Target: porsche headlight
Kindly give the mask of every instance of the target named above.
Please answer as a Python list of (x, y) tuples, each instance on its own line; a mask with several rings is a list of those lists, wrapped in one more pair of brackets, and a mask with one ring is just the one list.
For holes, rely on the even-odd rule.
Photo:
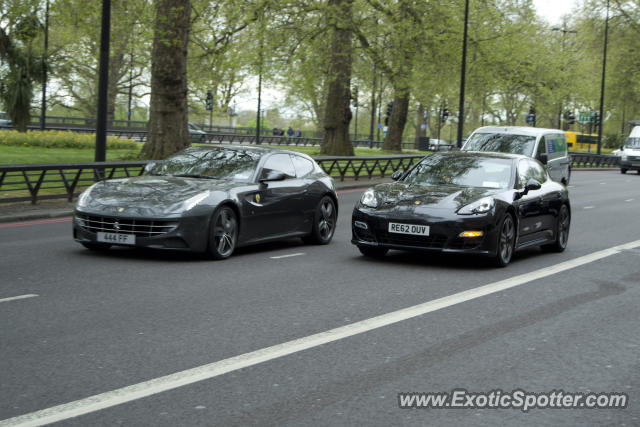
[(487, 213), (494, 207), (495, 203), (494, 199), (491, 197), (485, 197), (463, 207), (457, 213), (463, 215), (480, 214)]
[(369, 189), (365, 191), (361, 197), (360, 202), (363, 206), (374, 208), (377, 207), (378, 203), (375, 193), (374, 189)]

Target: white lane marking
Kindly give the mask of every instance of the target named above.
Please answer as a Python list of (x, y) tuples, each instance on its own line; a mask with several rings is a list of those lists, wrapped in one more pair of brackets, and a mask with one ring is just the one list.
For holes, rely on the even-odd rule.
[(630, 202), (635, 200), (632, 198), (625, 200), (625, 202)]
[(57, 422), (100, 410), (215, 377), (234, 371), (370, 331), (511, 288), (587, 264), (627, 250), (640, 247), (640, 239), (632, 242), (602, 250), (538, 270), (423, 303), (319, 333), (197, 367), (85, 398), (1, 421), (0, 426), (34, 426)]
[(305, 255), (305, 253), (292, 253), (294, 254), (290, 254), (278, 256), (272, 256), (269, 258), (274, 259), (279, 259), (292, 257), (301, 256)]
[(586, 206), (582, 209), (586, 209), (584, 210), (588, 209), (592, 209), (596, 206)]
[(0, 303), (5, 302), (23, 299), (28, 298), (38, 297), (40, 295), (34, 294), (26, 294), (24, 295), (23, 295), (11, 297), (0, 299)]

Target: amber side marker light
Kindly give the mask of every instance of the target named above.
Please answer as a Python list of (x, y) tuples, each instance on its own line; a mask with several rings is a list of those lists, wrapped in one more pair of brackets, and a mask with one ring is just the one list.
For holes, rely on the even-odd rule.
[(482, 237), (483, 236), (483, 232), (481, 231), (465, 231), (461, 233), (460, 232), (459, 237), (468, 238)]

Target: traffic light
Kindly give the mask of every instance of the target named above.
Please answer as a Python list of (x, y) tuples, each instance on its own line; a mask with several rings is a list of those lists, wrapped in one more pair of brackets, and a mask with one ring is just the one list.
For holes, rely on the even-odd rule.
[(576, 118), (574, 113), (570, 110), (567, 110), (565, 113), (565, 119), (570, 125), (575, 123)]
[(529, 112), (526, 118), (526, 120), (527, 124), (531, 124), (534, 128), (536, 125), (536, 114), (535, 109), (532, 105), (529, 110)]
[(388, 126), (392, 111), (393, 107), (393, 101), (392, 101), (387, 104), (385, 118), (385, 126)]
[(593, 111), (593, 116), (592, 114), (594, 126), (597, 127), (600, 125), (601, 119), (600, 121), (600, 116), (598, 111), (594, 112)]
[(352, 94), (352, 105), (353, 107), (357, 107), (358, 103), (358, 86), (354, 86), (354, 88)]
[(442, 111), (441, 116), (441, 120), (443, 123), (447, 121), (449, 115), (449, 111), (448, 108), (445, 107)]
[(208, 90), (207, 92), (206, 105), (206, 109), (207, 111), (211, 111), (212, 109), (213, 96), (211, 90)]

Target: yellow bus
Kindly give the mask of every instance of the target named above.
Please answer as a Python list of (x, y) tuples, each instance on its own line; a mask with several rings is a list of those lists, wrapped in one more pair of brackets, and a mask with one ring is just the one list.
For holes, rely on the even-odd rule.
[(570, 151), (597, 152), (597, 142), (598, 134), (584, 134), (579, 132), (569, 131), (565, 131), (566, 139), (568, 148)]

